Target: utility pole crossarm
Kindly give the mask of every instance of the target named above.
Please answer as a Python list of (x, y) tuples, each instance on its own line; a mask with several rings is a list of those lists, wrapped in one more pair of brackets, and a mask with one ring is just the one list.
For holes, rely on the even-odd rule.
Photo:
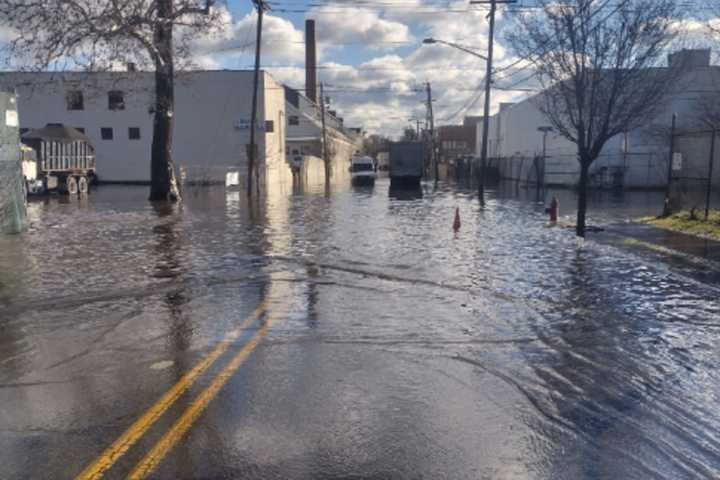
[(258, 10), (269, 11), (271, 10), (270, 5), (264, 1), (266, 0), (252, 0), (254, 5)]

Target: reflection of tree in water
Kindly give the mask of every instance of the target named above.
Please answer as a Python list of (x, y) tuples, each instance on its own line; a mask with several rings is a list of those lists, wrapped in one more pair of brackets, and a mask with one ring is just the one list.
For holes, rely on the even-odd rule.
[[(179, 256), (182, 243), (182, 236), (178, 229), (180, 219), (177, 206), (165, 202), (153, 204), (153, 208), (158, 218), (158, 222), (152, 229), (156, 242), (154, 248), (156, 259), (153, 276), (157, 278), (177, 280), (178, 288), (165, 294), (163, 301), (169, 311), (171, 324), (169, 334), (172, 352), (183, 352), (189, 348), (194, 327), (184, 313), (183, 308), (190, 300), (183, 282), (184, 271)], [(184, 367), (176, 362), (176, 367), (184, 372)]]
[[(636, 445), (647, 440), (647, 433), (636, 420), (644, 415), (647, 403), (661, 391), (650, 369), (652, 364), (637, 337), (647, 333), (650, 319), (634, 315), (622, 298), (616, 298), (615, 279), (607, 277), (618, 273), (603, 270), (589, 252), (578, 251), (569, 268), (567, 281), (562, 295), (545, 315), (545, 323), (533, 324), (543, 350), (527, 352), (532, 360), (530, 364), (541, 383), (539, 389), (527, 389), (543, 407), (545, 416), (563, 433), (551, 434), (545, 425), (538, 427), (556, 443), (548, 454), (552, 478), (610, 478), (622, 472), (626, 477), (647, 476), (648, 472), (636, 456), (638, 452), (624, 449), (623, 445)], [(581, 471), (570, 472), (569, 465), (577, 466)], [(536, 390), (544, 391), (541, 395), (534, 394)]]
[(319, 295), (317, 282), (319, 278), (320, 272), (318, 267), (310, 264), (306, 266), (308, 279), (307, 286), (307, 322), (309, 327), (313, 328), (317, 328), (318, 318), (317, 306), (319, 298)]

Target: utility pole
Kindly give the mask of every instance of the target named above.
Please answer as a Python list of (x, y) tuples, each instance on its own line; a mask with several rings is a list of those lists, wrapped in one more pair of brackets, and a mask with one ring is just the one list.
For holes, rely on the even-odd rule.
[(255, 134), (257, 119), (257, 107), (259, 80), (260, 60), (261, 55), (262, 25), (264, 11), (269, 9), (264, 0), (252, 0), (258, 11), (256, 39), (256, 43), (254, 73), (253, 89), (252, 106), (250, 128), (250, 141), (247, 152), (248, 160), (247, 196), (252, 195), (253, 177), (254, 173), (257, 179), (256, 169), (257, 149), (256, 145)]
[(325, 105), (324, 86), (322, 82), (320, 84), (320, 97), (321, 113), (322, 135), (322, 156), (324, 164), (325, 170), (325, 180), (327, 186), (330, 180), (330, 172), (328, 155), (327, 142), (327, 137), (325, 115)]
[(420, 120), (418, 119), (416, 119), (416, 136), (419, 141), (420, 138)]
[(485, 91), (485, 97), (483, 121), (483, 128), (481, 150), (481, 160), (479, 186), (478, 193), (481, 206), (485, 206), (484, 189), (488, 148), (489, 122), (490, 97), (491, 89), (494, 40), (495, 17), (496, 9), (498, 4), (508, 4), (517, 3), (517, 0), (473, 0), (470, 4), (490, 4), (489, 22), (489, 31), (488, 52), (486, 66)]
[(706, 202), (705, 213), (704, 217), (705, 221), (708, 221), (709, 215), (709, 211), (711, 198), (712, 186), (712, 179), (713, 169), (715, 150), (715, 145), (716, 129), (713, 125), (712, 132), (711, 147), (710, 152), (708, 177), (707, 181)]
[(662, 217), (668, 217), (671, 213), (670, 202), (672, 178), (673, 165), (674, 149), (675, 135), (676, 123), (677, 115), (674, 113), (672, 117), (670, 145), (669, 159), (667, 180), (667, 184), (665, 196), (663, 212)]
[(430, 81), (426, 83), (427, 101), (427, 124), (429, 128), (431, 151), (431, 161), (433, 161), (435, 182), (438, 181), (439, 174), (438, 161), (436, 151), (434, 125), (434, 119), (432, 103), (432, 94)]

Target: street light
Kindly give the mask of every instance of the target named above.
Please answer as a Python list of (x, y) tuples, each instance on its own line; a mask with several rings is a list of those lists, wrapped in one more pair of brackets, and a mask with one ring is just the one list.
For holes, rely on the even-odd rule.
[(475, 51), (458, 44), (451, 42), (446, 41), (433, 38), (425, 38), (422, 43), (425, 44), (442, 44), (447, 45), (487, 61), (489, 58)]

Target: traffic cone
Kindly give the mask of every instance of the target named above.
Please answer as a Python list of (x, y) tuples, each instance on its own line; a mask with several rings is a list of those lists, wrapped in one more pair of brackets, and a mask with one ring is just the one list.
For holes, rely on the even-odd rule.
[(454, 232), (458, 232), (461, 226), (461, 223), (459, 211), (459, 207), (456, 207), (455, 218), (454, 217), (453, 228)]

